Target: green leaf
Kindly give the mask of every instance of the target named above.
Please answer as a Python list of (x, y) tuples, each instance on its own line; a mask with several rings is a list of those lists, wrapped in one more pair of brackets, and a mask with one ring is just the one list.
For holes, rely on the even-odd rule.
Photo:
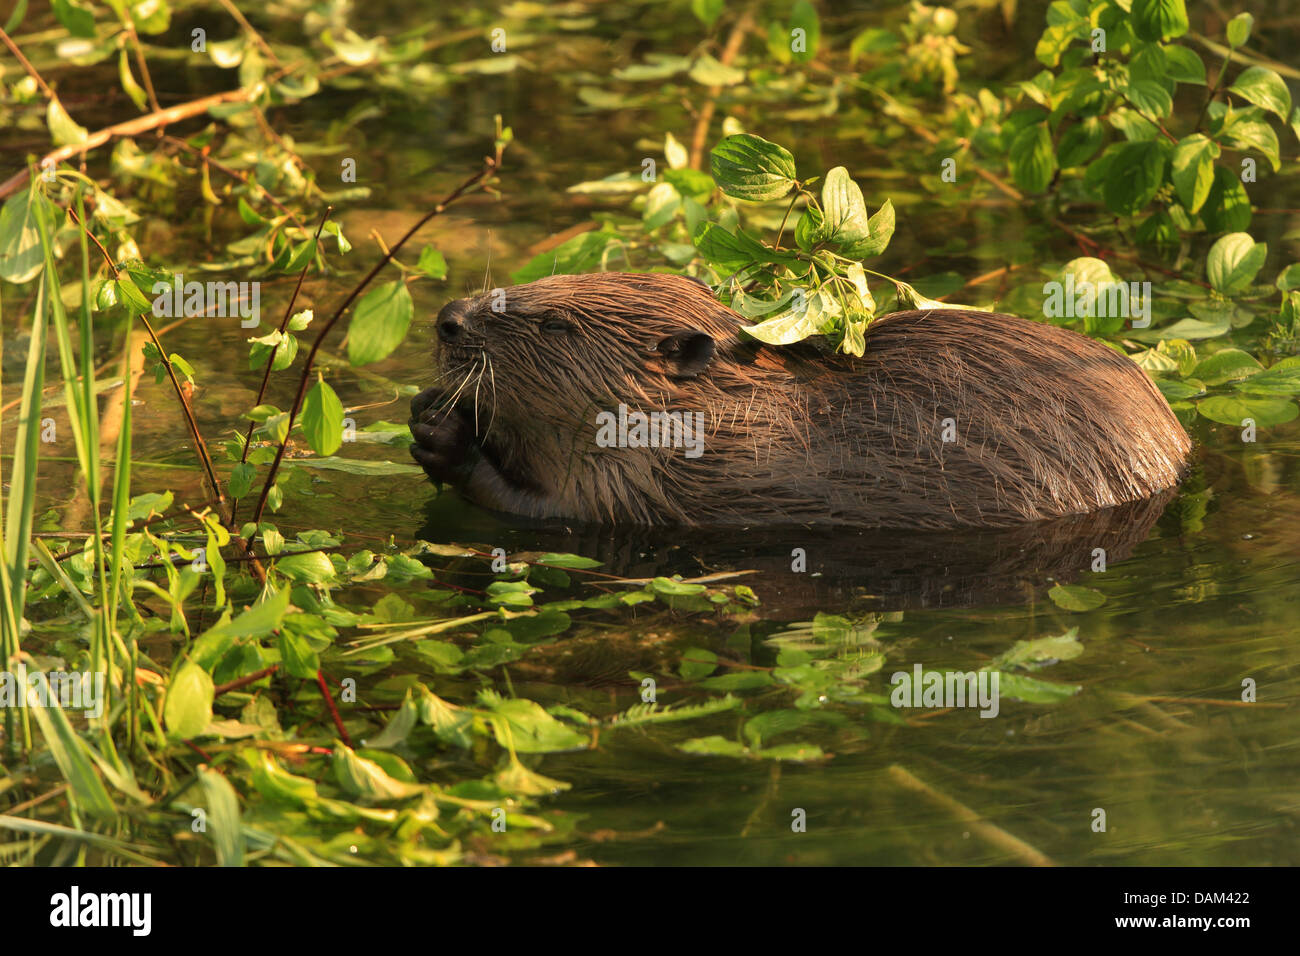
[(139, 110), (144, 111), (148, 101), (146, 92), (136, 81), (132, 73), (126, 48), (124, 46), (119, 52), (118, 68), (119, 72), (119, 80), (124, 90)]
[(1222, 315), (1212, 320), (1188, 318), (1182, 319), (1167, 326), (1157, 329), (1132, 330), (1128, 333), (1130, 337), (1143, 341), (1162, 341), (1171, 339), (1198, 340), (1216, 338), (1227, 333), (1230, 328), (1230, 314), (1226, 312)]
[(691, 647), (683, 652), (679, 666), (679, 673), (686, 680), (697, 680), (711, 674), (717, 667), (718, 656), (707, 649)]
[(1021, 130), (1012, 142), (1009, 152), (1010, 169), (1015, 183), (1027, 192), (1038, 193), (1045, 191), (1050, 184), (1056, 169), (1056, 155), (1052, 145), (1051, 136), (1046, 123), (1038, 123)]
[(1291, 111), (1291, 97), (1285, 82), (1275, 71), (1260, 66), (1252, 66), (1242, 72), (1227, 90), (1276, 115), (1285, 123)]
[(1247, 12), (1237, 14), (1227, 23), (1226, 34), (1229, 44), (1233, 49), (1240, 48), (1246, 44), (1250, 35), (1254, 20), (1253, 16)]
[(727, 272), (735, 272), (755, 264), (768, 261), (770, 252), (767, 247), (739, 229), (734, 234), (715, 223), (704, 223), (695, 236), (695, 245), (704, 257)]
[(1080, 165), (1092, 158), (1101, 147), (1104, 141), (1104, 125), (1100, 117), (1087, 117), (1074, 124), (1063, 134), (1057, 147), (1057, 160), (1061, 168), (1069, 168)]
[(1095, 589), (1080, 585), (1062, 585), (1058, 584), (1049, 590), (1048, 596), (1057, 606), (1070, 611), (1088, 611), (1102, 606), (1106, 601), (1105, 595)]
[(863, 259), (883, 253), (890, 241), (895, 230), (895, 212), (891, 200), (886, 199), (875, 214), (870, 217), (868, 224), (869, 236), (864, 240), (843, 249), (844, 254), (857, 259)]
[(795, 184), (796, 169), (793, 157), (785, 148), (747, 132), (726, 137), (710, 153), (710, 164), (713, 177), (724, 193), (734, 198), (755, 202), (772, 201), (786, 196)]
[(1262, 371), (1262, 367), (1258, 360), (1248, 353), (1236, 348), (1228, 348), (1220, 351), (1200, 361), (1193, 370), (1191, 376), (1209, 386), (1224, 384), (1231, 381), (1236, 381), (1250, 377)]
[(1120, 147), (1106, 174), (1103, 190), (1104, 199), (1108, 208), (1121, 215), (1135, 215), (1152, 200), (1164, 181), (1165, 155), (1160, 144), (1153, 140), (1126, 143)]
[(725, 0), (691, 0), (691, 9), (695, 16), (706, 25), (711, 26), (721, 14), (725, 5)]
[(23, 283), (29, 281), (40, 273), (44, 263), (44, 256), (37, 219), (40, 210), (46, 210), (47, 221), (52, 221), (50, 203), (35, 186), (19, 191), (9, 198), (0, 209), (0, 278), (13, 283)]
[(1252, 209), (1249, 197), (1242, 182), (1229, 170), (1217, 165), (1214, 172), (1214, 182), (1207, 199), (1200, 212), (1210, 233), (1243, 231), (1249, 227), (1252, 219)]
[(1200, 396), (1205, 393), (1205, 386), (1197, 380), (1192, 379), (1181, 381), (1160, 378), (1162, 379), (1155, 379), (1155, 383), (1168, 402), (1183, 401)]
[(1252, 107), (1245, 111), (1234, 113), (1220, 130), (1219, 135), (1227, 145), (1243, 149), (1254, 149), (1263, 154), (1269, 161), (1274, 171), (1280, 170), (1280, 145), (1276, 133), (1266, 120), (1263, 113), (1257, 108)]
[(445, 279), (447, 274), (447, 264), (442, 253), (431, 246), (426, 246), (421, 252), (416, 268), (426, 275), (436, 279)]
[(252, 481), (256, 474), (256, 466), (250, 463), (235, 463), (232, 469), (228, 484), (228, 492), (232, 498), (241, 498), (246, 496), (251, 489)]
[(999, 696), (1018, 699), (1028, 703), (1053, 703), (1072, 697), (1082, 689), (1080, 685), (1062, 684), (1045, 681), (1019, 674), (1002, 671), (999, 677)]
[(365, 295), (356, 307), (348, 332), (348, 358), (353, 365), (362, 366), (383, 359), (396, 349), (405, 337), (413, 317), (413, 302), (403, 281), (396, 280), (378, 287)]
[(804, 49), (797, 51), (791, 50), (792, 59), (796, 62), (807, 62), (814, 58), (818, 50), (820, 39), (820, 25), (816, 8), (807, 0), (796, 0), (791, 13), (790, 25), (792, 45), (795, 30), (802, 30)]
[(323, 458), (286, 459), (281, 467), (291, 467), (314, 468), (337, 471), (352, 474), (372, 476), (399, 475), (415, 475), (423, 473), (423, 469), (416, 465), (398, 462), (351, 459), (332, 456)]
[(1205, 65), (1199, 54), (1187, 47), (1174, 44), (1164, 48), (1166, 63), (1165, 75), (1170, 79), (1183, 83), (1205, 85), (1207, 81), (1207, 75)]
[(735, 85), (744, 81), (745, 77), (744, 71), (724, 64), (709, 54), (703, 54), (694, 62), (688, 74), (691, 79), (700, 84), (707, 87), (722, 87)]
[(185, 661), (172, 678), (168, 686), (163, 712), (164, 720), (169, 737), (182, 740), (193, 738), (204, 732), (211, 722), (214, 687), (210, 674), (193, 661)]
[(1198, 212), (1208, 197), (1214, 181), (1214, 161), (1220, 154), (1220, 147), (1206, 136), (1198, 133), (1187, 136), (1176, 145), (1171, 161), (1172, 177), (1181, 203), (1191, 213)]
[(338, 249), (341, 254), (347, 254), (352, 248), (351, 244), (346, 238), (343, 233), (340, 225), (336, 222), (331, 220), (325, 224), (324, 232), (335, 235)]
[(1184, 0), (1133, 0), (1130, 16), (1130, 22), (1135, 33), (1142, 39), (1150, 41), (1168, 40), (1181, 36), (1187, 32), (1189, 25)]
[(538, 564), (547, 565), (564, 568), (583, 569), (593, 568), (601, 566), (602, 562), (586, 557), (565, 553), (545, 553), (535, 559)]
[(576, 274), (599, 268), (607, 250), (617, 241), (609, 232), (589, 231), (567, 240), (555, 249), (538, 254), (520, 269), (511, 274), (511, 280), (516, 284), (524, 284), (552, 274)]
[(238, 797), (233, 787), (221, 772), (201, 766), (198, 775), (207, 806), (207, 831), (214, 845), (218, 867), (239, 867), (244, 865), (245, 844)]
[(342, 444), (344, 408), (334, 391), (322, 378), (317, 383), (308, 394), (303, 404), (302, 417), (302, 426), (309, 445), (317, 455), (332, 456)]
[[(617, 79), (631, 82), (666, 79), (690, 68), (692, 60), (688, 57), (660, 54), (647, 54), (647, 63), (639, 63), (613, 70), (612, 75)], [(718, 0), (720, 6), (722, 0)]]
[(809, 296), (799, 309), (800, 303), (798, 298), (792, 299), (788, 308), (752, 326), (743, 326), (742, 331), (760, 341), (774, 345), (786, 345), (801, 341), (821, 331), (822, 317), (819, 309), (814, 306), (815, 299)]
[(280, 558), (275, 563), (276, 569), (295, 582), (318, 584), (333, 580), (336, 574), (334, 567), (327, 554), (319, 551), (290, 554)]
[[(30, 708), (41, 730), (45, 745), (67, 783), (79, 809), (103, 820), (115, 820), (119, 814), (95, 767), (89, 745), (75, 732), (57, 700), (49, 700), (49, 706)], [(19, 693), (26, 693), (26, 688), (19, 684)]]
[(290, 592), (286, 589), (271, 594), (232, 619), (225, 618), (196, 639), (191, 647), (190, 656), (192, 662), (201, 668), (210, 669), (218, 663), (236, 641), (242, 638), (260, 638), (266, 636), (279, 627), (289, 608)]
[(677, 746), (678, 750), (689, 754), (715, 756), (746, 756), (748, 752), (746, 747), (738, 741), (727, 739), (717, 735), (712, 735), (707, 737), (693, 738)]
[(667, 182), (655, 183), (647, 195), (643, 215), (644, 227), (649, 231), (659, 228), (672, 220), (681, 206), (681, 196), (673, 185)]
[(663, 170), (663, 178), (684, 196), (701, 196), (712, 192), (715, 187), (713, 180), (709, 175), (698, 170), (682, 168)]
[(290, 334), (281, 332), (277, 329), (263, 336), (249, 338), (250, 347), (249, 354), (249, 369), (256, 369), (266, 364), (274, 347), (274, 360), (272, 364), (272, 371), (281, 371), (291, 366), (297, 355), (299, 343), (296, 337)]
[[(166, 32), (170, 24), (171, 10), (166, 0), (130, 0), (129, 5), (132, 19), (138, 32), (150, 35), (154, 35)], [(113, 0), (114, 4), (121, 0)]]
[(1285, 292), (1294, 289), (1300, 289), (1300, 261), (1290, 265), (1279, 274), (1275, 284), (1279, 291)]
[(869, 218), (861, 189), (850, 177), (845, 167), (837, 166), (826, 174), (822, 191), (822, 209), (823, 213), (822, 232), (826, 241), (851, 246), (867, 239), (870, 235)]
[(1236, 387), (1240, 390), (1254, 394), (1275, 395), (1283, 395), (1300, 394), (1300, 356), (1282, 360), (1263, 372), (1249, 378)]
[(140, 290), (129, 275), (120, 271), (115, 281), (115, 287), (117, 299), (124, 304), (133, 315), (152, 313), (153, 304)]
[(589, 736), (578, 732), (550, 715), (536, 701), (506, 698), (486, 698), (494, 734), (499, 744), (518, 753), (546, 753), (584, 748), (590, 745)]
[(1283, 398), (1254, 397), (1242, 395), (1221, 395), (1204, 399), (1196, 405), (1201, 415), (1213, 421), (1232, 426), (1242, 427), (1246, 419), (1253, 420), (1257, 427), (1269, 427), (1291, 421), (1300, 416), (1300, 410), (1294, 402)]
[(388, 802), (405, 799), (426, 792), (424, 786), (393, 777), (379, 762), (362, 757), (342, 743), (336, 743), (333, 755), (333, 764), (337, 783), (347, 793), (368, 802)]
[(1207, 277), (1214, 289), (1224, 295), (1230, 296), (1245, 290), (1252, 282), (1264, 264), (1267, 254), (1267, 243), (1255, 243), (1248, 233), (1238, 232), (1221, 237), (1210, 250), (1207, 260)]
[(94, 10), (78, 0), (52, 0), (52, 9), (57, 19), (72, 35), (85, 38), (92, 38), (96, 36)]
[(278, 645), (285, 668), (290, 675), (301, 679), (314, 680), (320, 667), (319, 656), (304, 636), (290, 632), (287, 628), (280, 631)]
[(1153, 80), (1139, 80), (1130, 83), (1123, 91), (1125, 98), (1131, 103), (1146, 117), (1161, 118), (1167, 116), (1172, 108), (1172, 98), (1168, 90), (1160, 83)]
[(292, 253), (286, 263), (281, 267), (281, 271), (290, 274), (296, 274), (306, 267), (316, 254), (317, 244), (317, 239), (313, 236), (294, 247)]
[(86, 141), (89, 135), (88, 131), (71, 119), (58, 98), (54, 97), (49, 102), (47, 109), (47, 123), (55, 146), (75, 145)]

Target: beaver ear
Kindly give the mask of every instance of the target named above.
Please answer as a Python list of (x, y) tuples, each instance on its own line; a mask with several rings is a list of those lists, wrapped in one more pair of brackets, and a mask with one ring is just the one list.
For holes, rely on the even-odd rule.
[(673, 334), (659, 341), (655, 350), (663, 356), (671, 376), (680, 378), (695, 377), (707, 368), (717, 350), (713, 337), (706, 333), (698, 331), (686, 331)]

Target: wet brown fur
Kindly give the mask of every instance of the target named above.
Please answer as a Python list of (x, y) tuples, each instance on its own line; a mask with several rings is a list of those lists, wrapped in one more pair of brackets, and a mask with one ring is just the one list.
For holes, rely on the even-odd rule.
[[(612, 523), (697, 525), (784, 522), (894, 527), (1000, 526), (1091, 511), (1149, 497), (1178, 483), (1185, 469), (1191, 442), (1149, 377), (1125, 356), (1072, 331), (1007, 315), (958, 310), (896, 313), (876, 321), (867, 331), (865, 356), (856, 360), (809, 345), (769, 347), (738, 333), (744, 319), (720, 303), (700, 284), (672, 274), (605, 274), (553, 277), (504, 290), (504, 312), (493, 312), (491, 293), (447, 306), (463, 323), (464, 339), (438, 349), (442, 385), (413, 402), (414, 453), (434, 478), (453, 481), (484, 506), (527, 515)], [(705, 413), (704, 455), (686, 459), (682, 449), (602, 448), (595, 444), (598, 411), (616, 411), (620, 401), (633, 410)], [(465, 455), (448, 445), (447, 415), (458, 416)], [(943, 442), (944, 419), (953, 419), (957, 441)], [(454, 393), (454, 412), (443, 406)]]

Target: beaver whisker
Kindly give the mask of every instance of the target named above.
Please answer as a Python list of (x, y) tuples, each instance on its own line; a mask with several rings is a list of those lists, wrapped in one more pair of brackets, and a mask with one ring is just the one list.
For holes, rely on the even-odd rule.
[(478, 396), (482, 381), (483, 375), (487, 365), (487, 353), (484, 351), (484, 360), (482, 368), (478, 372), (475, 381), (473, 404), (474, 408), (474, 430), (477, 435), (479, 432), (479, 413), (480, 405)]
[[(457, 400), (468, 385), (470, 380), (474, 374), (474, 368), (471, 366), (462, 381), (446, 404), (445, 408), (450, 415), (450, 409), (454, 408)], [(473, 364), (477, 366), (477, 358)]]
[(484, 355), (489, 376), (489, 389), (491, 404), (491, 413), (488, 426), (483, 435), (485, 441), (491, 431), (496, 416), (497, 396), (495, 382), (495, 375), (490, 356), (485, 351)]

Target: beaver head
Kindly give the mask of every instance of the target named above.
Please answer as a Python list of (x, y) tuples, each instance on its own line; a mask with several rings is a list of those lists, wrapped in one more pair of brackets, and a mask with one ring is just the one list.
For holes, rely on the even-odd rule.
[(450, 302), (442, 308), (437, 319), (438, 365), (443, 387), (454, 393), (459, 407), (475, 409), (483, 423), (489, 420), (526, 427), (530, 422), (572, 427), (621, 402), (648, 406), (669, 404), (688, 381), (706, 373), (717, 356), (736, 342), (738, 315), (716, 301), (705, 284), (684, 277), (664, 274), (605, 273), (579, 276), (559, 275)]

